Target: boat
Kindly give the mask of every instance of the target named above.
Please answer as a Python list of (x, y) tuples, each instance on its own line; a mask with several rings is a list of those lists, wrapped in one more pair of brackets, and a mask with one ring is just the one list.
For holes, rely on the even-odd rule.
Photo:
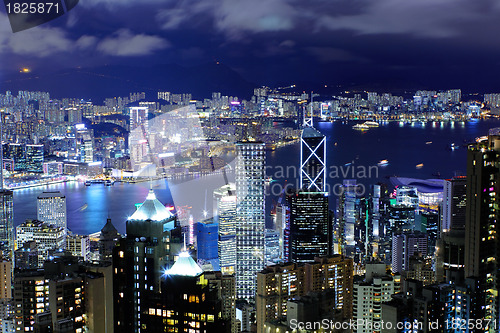
[(378, 166), (385, 166), (389, 164), (389, 161), (387, 159), (383, 159), (385, 160), (382, 160), (378, 162)]
[(432, 144), (432, 141), (428, 141), (430, 142), (426, 142), (426, 145)]
[(81, 212), (87, 209), (88, 205), (87, 203), (86, 203), (77, 210), (80, 212)]
[(273, 182), (273, 178), (271, 177), (267, 177), (265, 180), (265, 185), (269, 185)]
[(369, 127), (378, 127), (381, 125), (377, 122), (371, 121), (367, 121), (365, 122), (361, 125), (365, 125)]
[(85, 182), (85, 186), (91, 186), (91, 181), (90, 180), (86, 180)]
[(459, 146), (454, 144), (453, 142), (450, 146), (450, 149), (453, 151), (459, 148)]
[(110, 186), (114, 185), (114, 181), (110, 180), (106, 180), (105, 182), (105, 186)]
[(422, 162), (421, 164), (417, 164), (416, 167), (417, 169), (421, 169), (424, 165)]
[(364, 124), (357, 124), (352, 127), (352, 128), (356, 130), (365, 131), (369, 129), (370, 127)]

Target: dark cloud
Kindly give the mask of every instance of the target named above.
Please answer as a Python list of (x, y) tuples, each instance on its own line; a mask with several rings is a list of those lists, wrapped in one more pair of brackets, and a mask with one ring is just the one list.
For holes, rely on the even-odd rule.
[(70, 54), (76, 63), (93, 64), (116, 63), (179, 63), (185, 65), (210, 61), (222, 61), (252, 80), (263, 83), (272, 81), (300, 79), (309, 80), (345, 80), (352, 78), (371, 80), (381, 74), (397, 77), (427, 77), (440, 73), (449, 75), (458, 70), (484, 76), (485, 69), (500, 76), (500, 45), (497, 41), (497, 35), (500, 30), (500, 2), (493, 0), (472, 1), (468, 0), (261, 0), (140, 0), (84, 0), (68, 15), (46, 25), (17, 34), (11, 34), (5, 15), (0, 16), (0, 54), (4, 63), (26, 59), (53, 58), (58, 55)]
[(134, 34), (127, 29), (121, 29), (109, 37), (107, 37), (98, 43), (97, 50), (107, 55), (116, 56), (141, 56), (150, 55), (158, 50), (162, 50), (170, 46), (170, 43), (161, 37), (142, 34)]

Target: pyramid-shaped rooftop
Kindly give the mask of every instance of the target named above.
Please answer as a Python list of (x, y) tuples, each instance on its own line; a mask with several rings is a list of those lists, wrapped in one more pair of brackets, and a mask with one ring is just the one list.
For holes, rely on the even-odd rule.
[(156, 197), (153, 190), (150, 190), (144, 202), (132, 215), (128, 220), (135, 220), (144, 221), (148, 220), (157, 221), (162, 221), (171, 218), (173, 215)]
[(177, 260), (171, 268), (165, 272), (165, 275), (184, 276), (195, 277), (203, 273), (203, 271), (197, 264), (189, 254), (188, 252), (181, 252)]

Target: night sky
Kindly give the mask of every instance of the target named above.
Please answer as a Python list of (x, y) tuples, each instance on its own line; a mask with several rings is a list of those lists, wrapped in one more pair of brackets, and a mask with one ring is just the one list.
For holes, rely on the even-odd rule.
[(0, 15), (0, 71), (4, 73), (26, 67), (32, 68), (32, 73), (79, 67), (92, 67), (108, 65), (149, 66), (156, 64), (178, 64), (184, 66), (193, 66), (217, 61), (232, 68), (248, 81), (257, 84), (282, 85), (300, 82), (333, 85), (361, 85), (384, 88), (398, 86), (441, 89), (460, 88), (472, 92), (500, 92), (500, 0), (306, 0), (81, 0), (77, 7), (62, 17), (36, 28), (12, 34), (3, 6)]

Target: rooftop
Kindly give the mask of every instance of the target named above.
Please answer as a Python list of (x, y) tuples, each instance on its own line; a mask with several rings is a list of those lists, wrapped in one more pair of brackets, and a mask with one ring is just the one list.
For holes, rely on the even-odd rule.
[(324, 137), (324, 135), (322, 134), (314, 128), (312, 127), (307, 127), (303, 129), (302, 136), (304, 138), (312, 138), (316, 137), (317, 138)]
[(203, 273), (203, 271), (197, 264), (189, 254), (188, 252), (181, 252), (177, 260), (171, 268), (165, 272), (165, 275), (184, 276), (195, 277)]
[(130, 220), (146, 221), (147, 220), (157, 221), (161, 221), (172, 218), (173, 214), (157, 199), (153, 190), (150, 190), (144, 202), (132, 215), (129, 219)]
[(41, 193), (38, 197), (38, 199), (47, 198), (65, 198), (65, 197), (61, 192), (57, 191), (50, 192), (48, 191)]

